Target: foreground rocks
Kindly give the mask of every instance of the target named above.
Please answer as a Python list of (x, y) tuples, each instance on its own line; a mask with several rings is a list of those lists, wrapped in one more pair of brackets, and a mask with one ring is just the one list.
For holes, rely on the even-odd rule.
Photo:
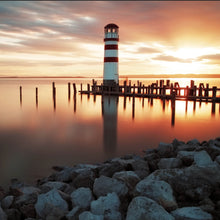
[(48, 177), (38, 180), (36, 184), (32, 186), (22, 183), (15, 179), (13, 179), (9, 188), (7, 191), (0, 188), (0, 220), (32, 220), (36, 219), (49, 220), (144, 220), (220, 220), (220, 138), (216, 138), (215, 140), (205, 141), (201, 143), (195, 139), (186, 143), (175, 139), (172, 143), (160, 143), (157, 149), (147, 150), (142, 157), (135, 155), (128, 155), (118, 158), (112, 159), (100, 164), (88, 165), (90, 164), (79, 164), (72, 167), (54, 167), (56, 172)]

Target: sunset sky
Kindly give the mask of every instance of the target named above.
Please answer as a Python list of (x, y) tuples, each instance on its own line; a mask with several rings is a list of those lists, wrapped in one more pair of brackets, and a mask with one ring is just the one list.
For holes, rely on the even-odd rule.
[(152, 74), (186, 74), (190, 73), (199, 74), (220, 74), (220, 1), (214, 1), (122, 1), (0, 1), (0, 76), (86, 76), (90, 77), (102, 76), (103, 70), (104, 42), (103, 44), (104, 26), (109, 23), (116, 23), (119, 27), (119, 75)]

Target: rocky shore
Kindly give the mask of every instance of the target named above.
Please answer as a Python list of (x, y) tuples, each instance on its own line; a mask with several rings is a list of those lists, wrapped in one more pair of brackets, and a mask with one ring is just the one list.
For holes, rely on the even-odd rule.
[(54, 173), (48, 177), (38, 180), (35, 185), (29, 185), (22, 183), (15, 179), (11, 181), (11, 185), (7, 191), (0, 189), (0, 220), (18, 220), (22, 219), (31, 220), (35, 219), (58, 220), (73, 220), (77, 219), (82, 220), (220, 220), (220, 138), (216, 138), (215, 140), (205, 141), (201, 143), (195, 139), (185, 143), (175, 139), (171, 144), (160, 143), (158, 148), (146, 151), (143, 157), (135, 155), (127, 155), (119, 158), (115, 158), (100, 164), (79, 164), (72, 167), (54, 167)]

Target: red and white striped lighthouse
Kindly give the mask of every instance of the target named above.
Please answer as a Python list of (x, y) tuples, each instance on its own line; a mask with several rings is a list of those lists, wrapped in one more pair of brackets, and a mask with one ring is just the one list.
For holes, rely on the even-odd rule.
[(117, 84), (118, 84), (118, 44), (119, 38), (118, 31), (119, 27), (115, 24), (111, 23), (104, 27), (104, 39), (105, 45), (104, 62), (104, 66), (103, 81), (104, 85), (113, 86)]

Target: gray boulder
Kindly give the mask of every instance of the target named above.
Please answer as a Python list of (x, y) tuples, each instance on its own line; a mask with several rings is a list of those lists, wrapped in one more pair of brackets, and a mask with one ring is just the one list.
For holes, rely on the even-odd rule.
[(37, 194), (41, 192), (41, 190), (39, 188), (31, 186), (25, 186), (18, 189), (24, 194), (35, 194), (36, 193)]
[(220, 155), (216, 157), (215, 161), (220, 165)]
[(81, 208), (85, 208), (85, 209), (89, 207), (91, 202), (94, 198), (93, 199), (92, 191), (88, 188), (81, 187), (76, 190), (72, 192), (71, 196), (72, 204), (75, 206), (77, 206)]
[(69, 220), (75, 220), (79, 218), (79, 215), (82, 209), (78, 206), (75, 206), (67, 215), (66, 213), (66, 218)]
[(93, 214), (100, 215), (104, 215), (104, 218), (107, 220), (121, 220), (121, 214), (119, 213), (120, 201), (116, 193), (112, 193), (107, 194), (107, 196), (102, 196), (97, 199), (99, 200), (92, 201), (91, 204), (91, 211)]
[(141, 181), (136, 185), (136, 191), (137, 195), (141, 196), (145, 196), (152, 199), (162, 206), (166, 209), (169, 210), (173, 210), (177, 208), (177, 204), (175, 199), (173, 195), (173, 191), (171, 187), (167, 182), (163, 181), (155, 180), (157, 181), (145, 179)]
[(38, 197), (37, 202), (35, 205), (35, 208), (37, 213), (40, 217), (45, 218), (50, 214), (51, 216), (53, 213), (57, 213), (61, 211), (64, 215), (68, 210), (68, 205), (65, 200), (61, 197), (58, 191), (55, 188), (50, 191), (44, 194), (40, 194)]
[(41, 186), (42, 191), (43, 190), (47, 190), (48, 191), (54, 188), (61, 191), (66, 191), (64, 190), (70, 186), (66, 183), (57, 181), (49, 181), (45, 183)]
[(82, 213), (79, 215), (79, 220), (104, 220), (104, 216), (102, 215), (97, 215), (90, 213), (92, 212), (86, 211)]
[(174, 217), (168, 213), (165, 209), (153, 200), (152, 200), (149, 198), (141, 196), (133, 198), (133, 199), (129, 205), (128, 208), (126, 220), (174, 220)]
[(10, 208), (10, 207), (12, 204), (14, 200), (14, 196), (10, 195), (6, 197), (1, 201), (1, 206), (3, 209), (7, 209)]
[(212, 220), (212, 216), (208, 213), (203, 211), (201, 208), (197, 207), (184, 207), (182, 208), (176, 209), (176, 210), (172, 212), (172, 214), (175, 218), (175, 220)]
[(115, 162), (107, 163), (106, 163), (102, 165), (100, 171), (99, 169), (99, 174), (100, 176), (104, 175), (102, 176), (112, 177), (115, 172), (119, 172), (124, 170), (124, 166), (119, 163), (118, 161), (113, 161)]
[(123, 197), (124, 196), (128, 193), (128, 189), (126, 185), (122, 182), (115, 179), (104, 176), (102, 176), (100, 177), (95, 179), (94, 185), (93, 188), (93, 193), (98, 197), (107, 195), (109, 193), (115, 192), (119, 197)]
[(158, 154), (162, 157), (168, 157), (173, 155), (174, 149), (173, 145), (171, 144), (160, 142), (157, 149)]
[(113, 179), (114, 178), (125, 183), (129, 190), (133, 190), (137, 183), (141, 180), (134, 171), (120, 171), (122, 172), (117, 172), (113, 175)]
[(204, 167), (208, 166), (213, 165), (213, 162), (211, 158), (207, 152), (203, 150), (203, 151), (196, 152), (194, 155), (194, 161), (195, 165), (200, 167)]
[(193, 139), (189, 141), (186, 143), (189, 145), (200, 145), (200, 143), (197, 139)]
[(165, 169), (180, 168), (182, 165), (182, 161), (178, 158), (164, 158), (160, 159), (160, 160), (158, 164), (159, 169)]
[(0, 205), (0, 219), (3, 220), (7, 220), (7, 215), (6, 214), (1, 207)]

